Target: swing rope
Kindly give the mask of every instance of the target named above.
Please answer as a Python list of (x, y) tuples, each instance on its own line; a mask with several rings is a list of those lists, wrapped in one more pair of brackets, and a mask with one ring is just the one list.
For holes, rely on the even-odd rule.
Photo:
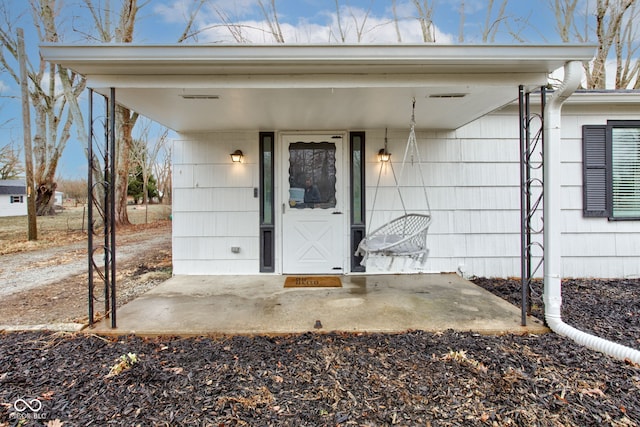
[[(391, 158), (388, 162), (392, 172), (397, 192), (399, 196), (403, 211), (403, 215), (384, 224), (373, 231), (370, 230), (375, 210), (375, 206), (382, 173), (383, 164), (380, 168), (373, 201), (367, 235), (360, 243), (356, 255), (364, 255), (362, 262), (364, 266), (369, 255), (374, 254), (390, 256), (408, 256), (424, 263), (428, 250), (426, 246), (427, 233), (431, 222), (431, 212), (421, 165), (422, 161), (419, 152), (415, 135), (415, 98), (413, 98), (410, 132), (405, 151), (399, 180), (396, 175)], [(428, 214), (408, 214), (400, 187), (400, 182), (404, 175), (405, 168), (409, 155), (412, 167), (416, 156), (427, 210)], [(384, 153), (388, 154), (387, 147), (388, 141), (386, 129), (385, 132), (385, 140)]]
[[(373, 222), (373, 216), (375, 211), (375, 207), (383, 169), (384, 169), (384, 163), (379, 169), (379, 171), (374, 194), (370, 216), (370, 220), (368, 224), (368, 231), (370, 231), (371, 225)], [(394, 167), (390, 157), (389, 156), (388, 164), (391, 170), (396, 188), (404, 214), (407, 215), (406, 207), (399, 186), (399, 182), (395, 173)], [(390, 156), (390, 154), (387, 149), (388, 144), (387, 129), (385, 129), (385, 134), (384, 153)]]
[[(412, 107), (412, 112), (410, 126), (410, 132), (403, 159), (400, 175), (401, 180), (404, 176), (404, 170), (407, 162), (407, 158), (410, 154), (411, 166), (414, 166), (414, 153), (417, 158), (417, 163), (419, 171), (419, 175), (421, 180), (421, 186), (423, 190), (424, 199), (427, 207), (426, 211), (430, 214), (431, 212), (422, 169), (422, 160), (419, 151), (415, 134), (415, 128), (416, 124), (415, 117), (415, 107), (416, 101), (414, 97)], [(400, 195), (400, 185), (398, 181), (396, 181), (397, 190)], [(406, 215), (406, 212), (403, 201), (403, 208)]]

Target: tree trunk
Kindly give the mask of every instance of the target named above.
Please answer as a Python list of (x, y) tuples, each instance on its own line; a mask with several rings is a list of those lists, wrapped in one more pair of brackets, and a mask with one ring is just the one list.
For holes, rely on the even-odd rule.
[(58, 185), (54, 182), (44, 182), (38, 184), (36, 198), (36, 212), (37, 216), (55, 215), (55, 211), (53, 206), (55, 201), (55, 192)]
[(116, 143), (116, 163), (115, 190), (116, 194), (115, 199), (115, 221), (117, 225), (130, 225), (127, 209), (127, 200), (128, 176), (130, 167), (130, 163), (132, 140), (132, 131), (138, 116), (128, 109), (121, 107), (117, 107), (116, 112), (118, 124)]

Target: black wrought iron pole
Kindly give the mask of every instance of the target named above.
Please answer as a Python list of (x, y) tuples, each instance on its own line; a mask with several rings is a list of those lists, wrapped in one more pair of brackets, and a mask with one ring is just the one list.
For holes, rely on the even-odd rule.
[(525, 93), (525, 115), (526, 119), (525, 138), (525, 189), (524, 193), (526, 202), (525, 229), (525, 242), (526, 282), (523, 291), (525, 295), (524, 304), (527, 315), (531, 313), (532, 306), (531, 301), (532, 260), (532, 240), (531, 236), (532, 228), (532, 219), (533, 215), (532, 208), (532, 182), (531, 178), (532, 162), (532, 154), (531, 132), (532, 120), (530, 104), (530, 92)]
[(88, 164), (87, 187), (87, 214), (88, 260), (88, 306), (89, 326), (94, 327), (94, 290), (93, 251), (93, 146), (93, 90), (89, 88), (88, 113), (88, 133), (87, 154)]
[(110, 169), (110, 182), (109, 186), (110, 198), (109, 212), (110, 222), (110, 237), (111, 275), (111, 327), (116, 329), (116, 238), (115, 215), (116, 174), (115, 167), (116, 150), (115, 143), (116, 117), (115, 119), (115, 87), (110, 88), (110, 108), (111, 116), (110, 121), (111, 125), (110, 140), (110, 150), (109, 154), (111, 158)]
[(102, 210), (103, 214), (103, 234), (104, 270), (103, 276), (104, 284), (104, 303), (105, 317), (109, 318), (111, 314), (110, 309), (110, 266), (111, 262), (109, 232), (110, 223), (109, 218), (109, 200), (110, 196), (109, 185), (110, 179), (109, 172), (110, 124), (112, 113), (110, 109), (110, 100), (105, 97), (105, 110), (107, 114), (105, 125), (103, 160), (103, 185), (104, 189)]
[(520, 84), (518, 93), (519, 107), (519, 139), (520, 145), (519, 149), (520, 155), (520, 190), (521, 194), (520, 201), (520, 211), (521, 215), (520, 228), (520, 250), (521, 272), (521, 326), (527, 326), (527, 296), (526, 287), (528, 287), (527, 275), (526, 254), (527, 249), (526, 242), (526, 217), (528, 213), (526, 209), (526, 158), (527, 154), (526, 131), (525, 129), (528, 118), (525, 114), (525, 97), (524, 86)]

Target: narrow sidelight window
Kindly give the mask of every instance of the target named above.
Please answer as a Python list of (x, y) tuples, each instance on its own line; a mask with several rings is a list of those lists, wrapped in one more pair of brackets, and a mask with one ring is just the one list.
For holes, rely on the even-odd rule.
[(274, 132), (262, 132), (259, 134), (260, 146), (259, 160), (260, 178), (260, 272), (275, 272), (275, 243), (274, 234), (275, 230), (274, 207)]
[(365, 236), (366, 229), (365, 218), (365, 173), (364, 166), (365, 132), (350, 132), (350, 190), (351, 210), (350, 226), (351, 248), (351, 272), (365, 272), (365, 267), (360, 264), (362, 257), (354, 255), (360, 242)]

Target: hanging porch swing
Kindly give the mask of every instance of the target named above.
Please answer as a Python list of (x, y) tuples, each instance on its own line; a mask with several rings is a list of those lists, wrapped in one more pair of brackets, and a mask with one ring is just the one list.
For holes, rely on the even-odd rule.
[[(370, 255), (390, 257), (388, 269), (390, 269), (396, 257), (407, 257), (416, 261), (423, 265), (427, 258), (429, 250), (427, 246), (428, 232), (432, 217), (421, 165), (422, 164), (415, 135), (415, 98), (413, 98), (410, 131), (401, 167), (400, 180), (396, 176), (390, 156), (387, 150), (387, 136), (385, 130), (385, 147), (379, 154), (386, 157), (386, 161), (390, 167), (403, 211), (402, 215), (367, 233), (365, 237), (360, 243), (356, 251), (356, 256), (364, 256), (360, 265), (365, 265)], [(405, 167), (409, 159), (412, 167), (416, 159), (424, 195), (425, 213), (408, 212), (401, 192), (400, 181), (404, 175)], [(370, 225), (372, 223), (383, 166), (380, 168), (372, 205)]]

